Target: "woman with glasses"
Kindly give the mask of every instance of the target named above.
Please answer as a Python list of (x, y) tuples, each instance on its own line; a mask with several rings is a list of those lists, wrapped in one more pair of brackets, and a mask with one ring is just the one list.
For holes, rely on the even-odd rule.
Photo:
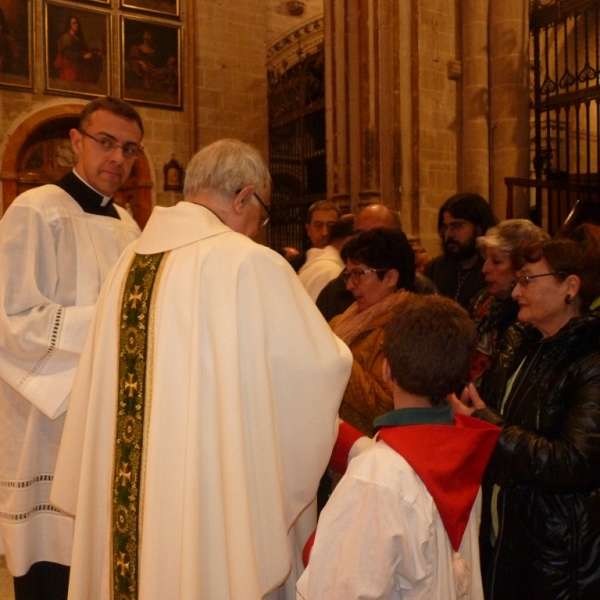
[(548, 234), (527, 219), (512, 219), (506, 220), (491, 228), (484, 235), (477, 238), (477, 246), (484, 259), (482, 270), (486, 287), (474, 298), (471, 315), (477, 327), (478, 344), (471, 368), (471, 380), (477, 383), (481, 376), (489, 367), (497, 348), (510, 325), (516, 322), (519, 308), (517, 302), (511, 296), (513, 280), (516, 276), (516, 268), (513, 259), (518, 250), (528, 244), (548, 239)]
[(455, 409), (503, 427), (486, 475), (480, 544), (487, 599), (530, 598), (554, 600), (559, 598), (600, 599), (600, 314), (589, 306), (600, 293), (600, 228), (585, 224), (574, 231), (570, 239), (554, 239), (529, 245), (521, 251), (512, 295), (519, 307), (518, 324), (511, 328), (506, 341), (484, 378), (480, 395), (472, 385), (461, 400), (473, 405), (474, 410), (455, 400)]
[(333, 330), (351, 349), (354, 360), (351, 375), (340, 409), (340, 417), (367, 435), (374, 436), (373, 418), (392, 410), (393, 406), (391, 390), (383, 381), (382, 370), (383, 356), (381, 350), (384, 326), (391, 320), (394, 310), (414, 287), (415, 267), (414, 253), (404, 233), (392, 229), (376, 228), (359, 234), (342, 248), (341, 256), (346, 265), (344, 274), (347, 288), (354, 296), (355, 302), (343, 313), (333, 318), (330, 324)]

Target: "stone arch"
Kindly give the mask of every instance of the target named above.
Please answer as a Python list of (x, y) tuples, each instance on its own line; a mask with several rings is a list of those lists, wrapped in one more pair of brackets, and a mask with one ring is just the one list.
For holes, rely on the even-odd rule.
[[(64, 172), (71, 168), (68, 156), (49, 165), (41, 154), (48, 153), (48, 148), (58, 148), (68, 137), (68, 131), (73, 127), (77, 127), (84, 104), (74, 103), (65, 103), (42, 108), (26, 117), (10, 134), (6, 143), (1, 165), (0, 178), (2, 186), (2, 207), (4, 212), (18, 195), (27, 189), (48, 183), (57, 179)], [(129, 178), (115, 196), (115, 202), (128, 208), (140, 226), (144, 227), (152, 210), (152, 177), (147, 155), (143, 155), (136, 162)], [(41, 168), (35, 168), (39, 162)]]

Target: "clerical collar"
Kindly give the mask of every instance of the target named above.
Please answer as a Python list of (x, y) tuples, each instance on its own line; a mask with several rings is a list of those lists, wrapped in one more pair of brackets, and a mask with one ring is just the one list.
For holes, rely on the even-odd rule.
[(449, 402), (445, 399), (441, 405), (429, 408), (414, 408), (396, 409), (375, 418), (373, 423), (376, 428), (385, 426), (387, 427), (428, 424), (447, 425), (454, 425), (454, 412)]
[(120, 219), (119, 215), (113, 204), (113, 198), (104, 196), (95, 190), (90, 186), (73, 170), (54, 183), (72, 197), (81, 207), (87, 213), (103, 216), (107, 216)]
[(73, 169), (72, 173), (82, 182), (88, 187), (102, 197), (101, 204), (99, 204), (103, 207), (109, 204), (109, 202), (113, 200), (112, 196), (108, 197), (103, 195), (98, 191), (90, 185), (79, 175), (75, 169)]

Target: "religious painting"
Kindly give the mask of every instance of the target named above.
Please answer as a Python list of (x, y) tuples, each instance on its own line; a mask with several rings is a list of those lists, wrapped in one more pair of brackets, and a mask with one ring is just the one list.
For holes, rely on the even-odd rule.
[(121, 96), (131, 102), (166, 108), (182, 109), (181, 54), (181, 26), (121, 16)]
[(0, 86), (17, 90), (33, 90), (33, 35), (32, 2), (21, 0), (0, 0)]
[(109, 42), (110, 38), (110, 19), (108, 14), (85, 9), (45, 2), (45, 60), (46, 92), (78, 96), (100, 96), (109, 94), (110, 68)]
[(184, 174), (184, 168), (176, 161), (174, 154), (172, 158), (168, 163), (166, 163), (163, 168), (164, 174), (164, 190), (167, 191), (183, 192)]
[(180, 0), (120, 0), (120, 6), (124, 9), (137, 10), (153, 14), (157, 16), (172, 17), (180, 17)]

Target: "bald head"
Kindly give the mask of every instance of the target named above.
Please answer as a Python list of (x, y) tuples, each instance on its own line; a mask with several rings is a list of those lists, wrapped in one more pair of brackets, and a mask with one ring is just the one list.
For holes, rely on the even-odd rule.
[(397, 214), (390, 208), (382, 204), (372, 204), (363, 208), (358, 214), (355, 224), (355, 232), (358, 233), (364, 231), (368, 231), (377, 227), (382, 227), (392, 229), (401, 230), (401, 225)]

